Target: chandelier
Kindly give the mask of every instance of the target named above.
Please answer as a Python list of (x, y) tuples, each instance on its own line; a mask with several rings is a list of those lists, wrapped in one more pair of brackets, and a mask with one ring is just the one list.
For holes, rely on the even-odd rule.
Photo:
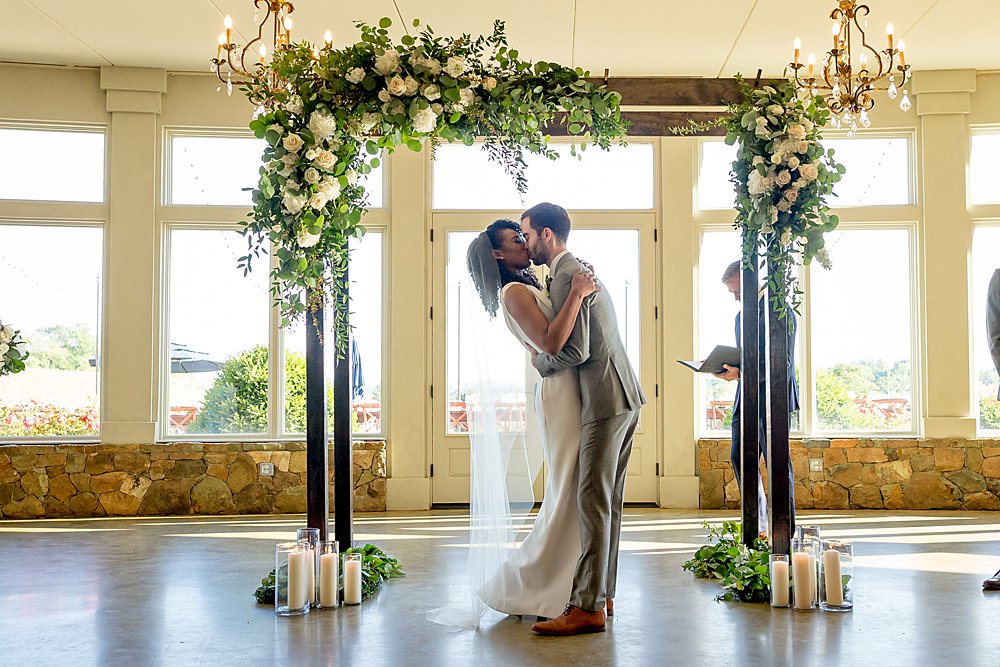
[[(235, 83), (245, 83), (254, 78), (256, 73), (264, 68), (268, 54), (273, 54), (278, 48), (291, 45), (291, 33), (294, 23), (290, 16), (294, 11), (294, 4), (286, 0), (253, 0), (255, 9), (254, 23), (258, 28), (258, 35), (244, 44), (237, 44), (233, 38), (233, 20), (228, 14), (224, 18), (224, 31), (219, 34), (216, 57), (211, 60), (211, 71), (217, 74), (220, 82), (219, 91), (222, 84), (226, 85), (227, 94), (231, 95), (235, 76)], [(326, 31), (324, 38), (327, 50), (332, 47), (332, 35), (330, 31)], [(270, 22), (269, 36), (265, 39), (265, 28)], [(261, 9), (267, 9), (262, 19)]]
[[(853, 0), (839, 0), (838, 7), (831, 11), (833, 48), (824, 54), (822, 63), (818, 72), (815, 55), (809, 54), (807, 66), (800, 62), (801, 42), (797, 37), (794, 41), (794, 58), (791, 64), (795, 85), (815, 96), (822, 94), (832, 114), (831, 121), (835, 128), (849, 127), (848, 136), (853, 136), (860, 125), (868, 128), (871, 124), (868, 112), (875, 106), (874, 91), (885, 91), (890, 99), (896, 99), (900, 90), (910, 79), (910, 66), (905, 63), (905, 43), (901, 39), (895, 49), (891, 22), (887, 27), (887, 48), (880, 52), (868, 44), (866, 34), (869, 9), (867, 5), (859, 5)], [(912, 108), (907, 89), (903, 88), (900, 107), (904, 112)], [(808, 68), (804, 77), (801, 71), (804, 67)]]

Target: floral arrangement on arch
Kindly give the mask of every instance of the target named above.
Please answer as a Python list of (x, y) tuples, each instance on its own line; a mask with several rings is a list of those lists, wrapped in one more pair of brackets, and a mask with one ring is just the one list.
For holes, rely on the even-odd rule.
[(743, 94), (742, 102), (730, 105), (723, 117), (706, 123), (692, 123), (675, 131), (689, 135), (717, 125), (726, 128), (726, 144), (738, 146), (737, 158), (732, 164), (730, 179), (736, 191), (736, 219), (733, 225), (744, 232), (743, 262), (748, 265), (753, 252), (763, 247), (770, 266), (768, 280), (775, 294), (776, 308), (784, 317), (789, 309), (797, 310), (801, 297), (793, 267), (797, 264), (809, 265), (814, 258), (826, 269), (832, 268), (823, 235), (837, 228), (839, 217), (829, 214), (827, 199), (847, 169), (833, 159), (834, 150), (823, 148), (821, 130), (829, 120), (829, 112), (822, 98), (799, 92), (791, 81), (754, 89), (737, 75)]
[(481, 139), (490, 158), (502, 164), (522, 194), (526, 191), (524, 151), (555, 159), (558, 155), (548, 144), (547, 125), (564, 124), (569, 135), (580, 138), (582, 150), (591, 142), (606, 150), (614, 142), (624, 142), (627, 126), (620, 113), (620, 95), (585, 80), (586, 72), (552, 63), (524, 61), (507, 43), (503, 22), (496, 21), (491, 36), (442, 37), (415, 21), (419, 34), (402, 36), (397, 45), (389, 36), (390, 19), (382, 18), (377, 27), (357, 21), (362, 40), (345, 48), (315, 48), (306, 42), (280, 47), (268, 65), (262, 65), (243, 91), (258, 110), (249, 127), (267, 142), (258, 186), (253, 192), (253, 211), (243, 229), (249, 250), (239, 263), (246, 273), (271, 242), (276, 259), (272, 268), (272, 295), (280, 306), (284, 324), (332, 300), (335, 308), (338, 353), (345, 352), (347, 306), (341, 289), (347, 264), (347, 239), (364, 235), (362, 218), (368, 203), (361, 178), (379, 164), (380, 156), (402, 146), (418, 152), (425, 143), (460, 142), (470, 146)]
[(11, 326), (0, 323), (0, 377), (20, 372), (25, 370), (25, 360), (30, 356), (26, 348), (26, 343), (18, 330), (14, 330)]

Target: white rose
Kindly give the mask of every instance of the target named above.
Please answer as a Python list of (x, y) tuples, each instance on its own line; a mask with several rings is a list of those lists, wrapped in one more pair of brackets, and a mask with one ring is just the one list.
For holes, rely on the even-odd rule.
[(320, 210), (324, 208), (328, 202), (328, 198), (325, 193), (321, 192), (317, 192), (308, 200), (308, 204), (315, 210)]
[(404, 94), (406, 90), (406, 85), (404, 79), (397, 75), (388, 81), (387, 88), (388, 92), (392, 95), (399, 96)]
[(424, 86), (422, 92), (423, 96), (430, 101), (436, 100), (440, 98), (440, 88), (435, 84), (428, 83)]
[(457, 78), (462, 74), (463, 74), (466, 68), (466, 63), (464, 58), (456, 56), (448, 57), (447, 63), (442, 70), (452, 78)]
[(284, 207), (290, 214), (295, 215), (301, 211), (306, 202), (306, 197), (303, 195), (294, 195), (286, 192), (282, 199), (282, 203)]
[(328, 170), (334, 166), (336, 162), (336, 157), (334, 153), (330, 151), (324, 150), (319, 152), (315, 159), (315, 164), (321, 168)]
[(352, 170), (346, 171), (346, 177), (349, 185), (356, 185), (358, 181), (358, 173)]
[(791, 174), (788, 170), (782, 170), (777, 173), (775, 177), (775, 181), (778, 185), (782, 187), (786, 186), (790, 183), (792, 179)]
[(466, 109), (472, 106), (475, 102), (475, 94), (471, 88), (464, 88), (459, 91), (460, 97), (460, 101), (459, 103), (462, 108)]
[(761, 156), (754, 156), (753, 160), (752, 161), (752, 165), (755, 167), (763, 163), (765, 159)]
[(758, 171), (754, 170), (749, 174), (748, 183), (747, 182), (749, 194), (755, 196), (759, 196), (768, 192), (771, 186), (771, 182), (770, 177), (762, 176)]
[(400, 62), (399, 55), (395, 50), (390, 49), (381, 55), (377, 57), (375, 64), (375, 71), (382, 75), (388, 75), (398, 70)]
[(770, 162), (775, 165), (781, 164), (784, 159), (785, 154), (782, 152), (775, 152), (771, 157)]
[(305, 172), (303, 177), (306, 182), (310, 184), (315, 184), (319, 182), (321, 177), (319, 172), (317, 169), (310, 167)]
[(427, 67), (431, 75), (436, 77), (440, 75), (442, 68), (441, 63), (437, 59), (431, 58), (425, 58), (421, 64), (425, 67)]
[(795, 152), (802, 154), (806, 154), (809, 148), (810, 142), (803, 140), (797, 142)]
[(290, 190), (299, 191), (301, 188), (301, 184), (293, 179), (288, 179), (285, 184), (285, 189)]
[(282, 139), (282, 144), (286, 151), (293, 153), (297, 153), (301, 149), (304, 144), (303, 140), (298, 135), (293, 133), (286, 136)]
[(303, 103), (301, 97), (294, 95), (285, 103), (286, 110), (291, 113), (297, 115), (301, 115), (303, 111)]
[(364, 78), (365, 74), (363, 68), (354, 68), (347, 72), (345, 77), (350, 83), (355, 84), (359, 84)]
[(784, 114), (784, 110), (782, 106), (777, 104), (773, 104), (768, 106), (766, 110), (767, 113), (774, 116), (779, 116)]
[(818, 167), (813, 163), (807, 163), (799, 166), (799, 174), (802, 180), (804, 180), (808, 183), (818, 178)]
[(317, 111), (311, 114), (309, 124), (309, 128), (313, 133), (317, 140), (325, 139), (333, 135), (336, 130), (336, 120), (332, 115)]
[(284, 133), (284, 129), (282, 125), (278, 124), (272, 124), (268, 126), (268, 130), (276, 132), (279, 136)]
[(414, 131), (421, 133), (431, 133), (435, 129), (438, 117), (436, 113), (431, 108), (426, 108), (417, 113), (413, 120), (413, 125)]
[(304, 155), (307, 160), (314, 160), (318, 154), (318, 150), (314, 148), (308, 150)]
[(329, 200), (334, 200), (341, 194), (341, 187), (338, 179), (333, 177), (325, 177), (321, 183), (320, 183), (318, 191), (324, 195)]
[(411, 96), (415, 94), (419, 90), (420, 84), (412, 76), (408, 76), (404, 79), (405, 89), (405, 93), (407, 96)]
[(303, 226), (299, 231), (296, 237), (296, 240), (299, 246), (303, 248), (312, 247), (318, 243), (321, 237), (321, 234), (312, 234)]
[(388, 103), (391, 98), (390, 93), (385, 89), (379, 91), (378, 95), (378, 99), (384, 103)]
[(281, 157), (280, 160), (285, 166), (294, 166), (298, 161), (300, 156), (294, 153), (287, 153)]
[(807, 133), (805, 127), (799, 123), (790, 123), (787, 128), (787, 132), (790, 138), (799, 141), (805, 139)]
[(483, 88), (487, 91), (492, 91), (496, 87), (497, 83), (497, 79), (491, 76), (487, 76), (482, 83)]
[(783, 196), (788, 202), (792, 203), (796, 202), (798, 197), (799, 191), (793, 188), (785, 191)]
[(793, 156), (788, 159), (788, 169), (793, 170), (799, 166), (800, 162), (799, 158)]

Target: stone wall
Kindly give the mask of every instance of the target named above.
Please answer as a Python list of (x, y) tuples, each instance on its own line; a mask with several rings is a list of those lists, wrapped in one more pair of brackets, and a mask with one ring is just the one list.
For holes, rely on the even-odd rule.
[[(306, 509), (306, 461), (305, 442), (284, 443), (183, 443), (148, 445), (52, 445), (0, 446), (0, 518), (87, 517), (150, 515), (303, 513)], [(357, 511), (384, 511), (386, 490), (386, 451), (384, 442), (355, 442), (353, 455), (354, 506)], [(262, 476), (257, 473), (259, 462), (274, 462), (274, 476)], [(331, 512), (333, 508), (333, 454), (331, 450)]]
[[(823, 509), (941, 509), (1000, 510), (1000, 439), (817, 439), (791, 442), (790, 452), (795, 479), (794, 490), (796, 507)], [(700, 505), (704, 510), (739, 507), (739, 491), (729, 460), (730, 444), (728, 440), (701, 440), (698, 444)], [(822, 461), (822, 471), (810, 471), (810, 460)]]

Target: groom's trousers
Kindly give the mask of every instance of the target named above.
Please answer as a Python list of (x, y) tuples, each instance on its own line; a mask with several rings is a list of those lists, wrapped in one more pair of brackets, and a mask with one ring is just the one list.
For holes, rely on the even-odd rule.
[(633, 438), (639, 418), (639, 410), (634, 410), (605, 419), (583, 424), (581, 438), (578, 498), (582, 552), (577, 564), (570, 603), (585, 610), (595, 611), (605, 608), (606, 599), (615, 596), (620, 534), (626, 472), (631, 452)]

